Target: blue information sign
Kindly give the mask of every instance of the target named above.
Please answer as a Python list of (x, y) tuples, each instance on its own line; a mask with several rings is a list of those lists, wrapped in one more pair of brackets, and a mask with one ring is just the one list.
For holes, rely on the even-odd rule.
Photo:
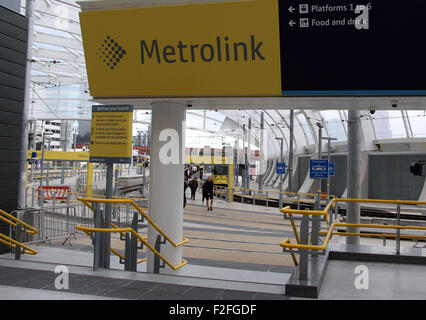
[(327, 179), (328, 175), (328, 160), (321, 160), (317, 159), (319, 160), (310, 160), (310, 179)]
[(330, 176), (334, 176), (335, 174), (335, 164), (334, 162), (330, 162), (328, 168), (329, 170), (328, 175)]
[(285, 174), (286, 170), (286, 164), (283, 162), (277, 162), (276, 167), (276, 174)]

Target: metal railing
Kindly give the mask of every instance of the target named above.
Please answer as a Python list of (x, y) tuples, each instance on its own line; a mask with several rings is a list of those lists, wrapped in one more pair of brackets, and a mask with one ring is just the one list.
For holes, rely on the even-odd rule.
[[(137, 231), (133, 222), (133, 227), (120, 228), (113, 224), (111, 224), (111, 228), (96, 228), (77, 226), (77, 229), (81, 230), (87, 233), (92, 233), (96, 232), (105, 233), (119, 233), (123, 236), (126, 236), (126, 233), (130, 233), (134, 238), (135, 236), (137, 242), (140, 242), (147, 246), (152, 252), (172, 269), (176, 270), (187, 264), (186, 260), (182, 258), (182, 263), (176, 266), (169, 262), (160, 252), (160, 246), (167, 241), (174, 247), (178, 247), (188, 242), (188, 238), (183, 238), (181, 242), (176, 243), (152, 220), (137, 204), (133, 199), (108, 199), (86, 198), (78, 198), (78, 200), (82, 202), (95, 213), (96, 211), (94, 205), (99, 203), (120, 205), (123, 204), (128, 204), (132, 207), (157, 230), (160, 235), (157, 238), (157, 241), (154, 247), (150, 244), (148, 242), (146, 237), (142, 237)], [(126, 258), (116, 250), (110, 247), (110, 251), (111, 251), (125, 261)], [(159, 238), (161, 234), (165, 240), (163, 243)], [(136, 262), (139, 264), (147, 259), (143, 259)], [(134, 217), (132, 221), (136, 221)]]
[(0, 242), (14, 249), (15, 249), (15, 259), (19, 260), (21, 254), (27, 254), (36, 255), (38, 252), (24, 244), (24, 235), (27, 234), (33, 235), (38, 233), (38, 230), (23, 221), (4, 211), (0, 209), (0, 220), (8, 224), (12, 227), (16, 228), (16, 240), (10, 237), (0, 233)]
[[(91, 232), (113, 233), (122, 233), (129, 232), (136, 237), (139, 241), (143, 243), (163, 261), (171, 268), (174, 270), (176, 270), (187, 264), (187, 261), (184, 259), (182, 259), (182, 263), (176, 266), (174, 266), (159, 252), (146, 241), (144, 237), (140, 236), (133, 228), (109, 228), (111, 229), (105, 228), (92, 228), (77, 226), (77, 229), (88, 232), (93, 233)], [(188, 242), (187, 238), (185, 243), (185, 241), (181, 242), (181, 244), (187, 243)], [(112, 251), (120, 256), (118, 252), (114, 252), (116, 250)], [(125, 258), (121, 255), (123, 259)]]
[(133, 199), (107, 199), (85, 198), (78, 198), (78, 200), (84, 203), (88, 207), (93, 210), (92, 205), (88, 202), (96, 203), (100, 203), (123, 204), (127, 203), (131, 205), (135, 209), (158, 231), (167, 241), (175, 247), (181, 246), (189, 241), (185, 237), (180, 243), (176, 243), (166, 234), (161, 229), (136, 203)]
[[(279, 212), (290, 215), (293, 229), (297, 244), (291, 243), (289, 238), (285, 238), (280, 244), (285, 253), (288, 249), (292, 256), (296, 266), (297, 264), (294, 255), (295, 251), (292, 250), (298, 249), (298, 253), (309, 252), (309, 250), (316, 251), (325, 251), (327, 248), (332, 235), (353, 236), (380, 238), (392, 238), (396, 239), (396, 254), (400, 255), (400, 239), (426, 239), (426, 235), (417, 235), (413, 234), (403, 235), (400, 234), (401, 230), (413, 230), (426, 231), (426, 227), (414, 226), (404, 226), (400, 225), (401, 205), (425, 205), (426, 201), (391, 200), (373, 199), (360, 199), (338, 198), (333, 198), (323, 210), (301, 210), (293, 209), (289, 206), (281, 209)], [(342, 223), (333, 223), (335, 213), (329, 211), (335, 209), (338, 202), (350, 203), (348, 202), (366, 203), (397, 204), (395, 225), (364, 224)], [(325, 239), (321, 245), (314, 245), (306, 243), (301, 243), (299, 234), (293, 220), (292, 214), (297, 214), (307, 216), (326, 216), (329, 223), (329, 227), (327, 232), (318, 232), (318, 235), (325, 235)], [(392, 229), (396, 230), (396, 234), (373, 232), (368, 233), (354, 232), (333, 232), (336, 227), (357, 228), (384, 229)]]
[[(269, 206), (269, 201), (273, 201), (277, 202), (281, 199), (279, 197), (280, 191), (270, 190), (265, 190), (251, 189), (236, 187), (231, 187), (228, 196), (228, 187), (222, 186), (216, 186), (216, 190), (215, 193), (221, 195), (226, 199), (231, 198), (238, 195), (241, 199), (241, 203), (243, 203), (245, 198), (253, 199), (253, 204), (255, 205), (257, 200), (262, 200), (266, 202), (266, 206)], [(298, 209), (300, 209), (300, 203), (309, 203), (316, 204), (315, 198), (318, 194), (288, 192), (282, 191), (281, 194), (291, 196), (287, 198), (282, 198), (281, 200), (286, 202), (295, 203), (298, 205)], [(321, 203), (322, 204), (327, 204), (325, 197)], [(329, 195), (330, 199), (337, 197), (333, 195)], [(310, 197), (314, 198), (312, 201), (306, 198)], [(277, 198), (270, 195), (278, 194)], [(235, 192), (235, 190), (242, 191), (240, 192)]]
[[(126, 259), (126, 257), (115, 249), (114, 248), (110, 248), (110, 251), (114, 253), (117, 256), (123, 261), (127, 260)], [(126, 236), (125, 231), (123, 231), (115, 225), (111, 223), (112, 228), (117, 230), (117, 232), (121, 234), (124, 238)], [(86, 235), (91, 236), (92, 236), (92, 232), (85, 229), (88, 229), (80, 226), (79, 225), (79, 230), (83, 231)], [(144, 258), (137, 261), (137, 264), (147, 261), (147, 258)], [(147, 236), (142, 239), (147, 240)]]

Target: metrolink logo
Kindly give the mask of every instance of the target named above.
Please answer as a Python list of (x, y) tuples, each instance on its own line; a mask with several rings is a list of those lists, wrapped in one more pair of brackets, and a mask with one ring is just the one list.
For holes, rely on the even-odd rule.
[(126, 54), (126, 50), (115, 40), (110, 36), (108, 35), (101, 45), (96, 53), (99, 57), (105, 64), (109, 68), (112, 70), (117, 67), (118, 63), (123, 59)]
[(185, 43), (179, 40), (176, 45), (172, 45), (168, 44), (161, 46), (157, 39), (151, 41), (141, 40), (141, 63), (145, 64), (148, 59), (155, 59), (159, 65), (161, 62), (170, 63), (193, 63), (201, 61), (206, 62), (245, 61), (266, 60), (262, 50), (263, 42), (256, 40), (254, 35), (250, 35), (249, 41), (232, 42), (227, 35), (223, 39), (219, 36), (211, 43)]

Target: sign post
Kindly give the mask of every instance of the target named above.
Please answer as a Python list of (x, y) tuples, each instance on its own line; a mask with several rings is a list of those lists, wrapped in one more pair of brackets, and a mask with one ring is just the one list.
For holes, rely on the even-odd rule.
[[(113, 177), (114, 163), (131, 163), (132, 153), (132, 135), (133, 109), (133, 105), (101, 105), (92, 107), (92, 113), (90, 151), (90, 163), (104, 163), (107, 165), (106, 184), (106, 190), (105, 195), (107, 199), (111, 199), (113, 195)], [(110, 268), (110, 258), (111, 237), (110, 233), (105, 233), (103, 240), (104, 240), (102, 255), (103, 268)], [(104, 218), (96, 228), (111, 228), (111, 203), (105, 203)]]

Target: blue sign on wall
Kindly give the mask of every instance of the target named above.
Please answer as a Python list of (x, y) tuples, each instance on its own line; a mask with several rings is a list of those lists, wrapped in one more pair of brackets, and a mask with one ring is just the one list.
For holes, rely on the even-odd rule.
[(319, 160), (310, 160), (310, 179), (327, 179), (328, 175), (328, 160), (321, 160), (317, 159)]
[(285, 174), (286, 170), (286, 166), (285, 162), (277, 162), (276, 167), (276, 174)]
[(330, 162), (328, 167), (329, 169), (329, 173), (328, 171), (329, 176), (334, 176), (335, 174), (335, 164), (334, 162)]

